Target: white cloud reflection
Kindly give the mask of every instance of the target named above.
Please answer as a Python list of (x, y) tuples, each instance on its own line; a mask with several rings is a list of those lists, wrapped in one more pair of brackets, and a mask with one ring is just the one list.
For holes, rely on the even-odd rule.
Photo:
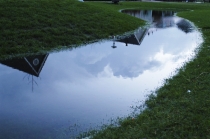
[[(69, 124), (80, 121), (85, 124), (94, 123), (98, 123), (103, 119), (108, 119), (112, 117), (129, 114), (129, 106), (134, 104), (134, 101), (145, 99), (145, 95), (149, 95), (147, 90), (153, 90), (161, 84), (163, 79), (168, 77), (174, 73), (172, 72), (191, 56), (193, 55), (193, 51), (202, 40), (198, 40), (199, 32), (193, 32), (187, 34), (174, 27), (166, 29), (150, 29), (154, 32), (146, 36), (140, 46), (136, 45), (130, 45), (126, 46), (122, 43), (116, 41), (117, 49), (111, 48), (113, 41), (106, 41), (92, 44), (69, 51), (50, 54), (46, 62), (40, 75), (42, 79), (35, 78), (38, 84), (34, 86), (34, 93), (31, 92), (31, 85), (27, 79), (23, 80), (25, 73), (20, 72), (11, 68), (0, 65), (1, 74), (0, 75), (1, 80), (0, 89), (0, 121), (4, 118), (3, 114), (8, 115), (12, 115), (19, 118), (24, 122), (34, 121), (34, 125), (39, 120), (40, 125), (36, 127), (43, 128), (40, 122), (44, 122), (54, 128), (61, 124), (68, 128)], [(20, 117), (26, 117), (22, 120)]]

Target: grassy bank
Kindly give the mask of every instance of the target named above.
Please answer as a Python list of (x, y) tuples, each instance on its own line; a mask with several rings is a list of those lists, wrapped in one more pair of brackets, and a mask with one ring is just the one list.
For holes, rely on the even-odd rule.
[[(165, 84), (153, 94), (148, 99), (145, 104), (146, 108), (141, 114), (134, 117), (128, 117), (118, 122), (119, 126), (117, 127), (111, 125), (98, 132), (93, 138), (98, 139), (169, 139), (205, 139), (210, 138), (210, 89), (210, 26), (209, 24), (210, 18), (207, 18), (208, 14), (210, 11), (210, 5), (203, 4), (185, 3), (140, 3), (133, 2), (129, 3), (122, 3), (118, 6), (122, 8), (134, 8), (134, 7), (142, 9), (167, 9), (169, 8), (181, 11), (177, 15), (188, 19), (194, 23), (203, 33), (204, 42), (198, 51), (195, 59), (187, 63), (179, 70), (177, 75), (169, 79), (165, 80)], [(97, 3), (97, 5), (104, 5), (101, 3)]]
[(130, 20), (130, 17), (119, 13), (112, 9), (109, 10), (90, 5), (90, 4), (79, 2), (75, 0), (30, 0), (23, 0), (19, 1), (11, 0), (0, 0), (0, 26), (1, 30), (0, 35), (0, 58), (5, 58), (11, 55), (23, 54), (28, 53), (36, 53), (42, 51), (49, 51), (63, 46), (70, 47), (91, 41), (106, 38), (111, 35), (123, 33), (127, 31), (133, 30), (137, 27), (144, 24), (144, 22), (137, 19), (134, 19), (128, 23), (125, 23), (126, 20)]
[(149, 139), (172, 138), (203, 139), (210, 138), (210, 90), (210, 58), (209, 54), (210, 50), (210, 28), (208, 16), (210, 12), (210, 4), (180, 3), (164, 3), (130, 2), (121, 2), (117, 5), (112, 4), (105, 2), (79, 2), (75, 0), (24, 0), (20, 1), (10, 0), (0, 0), (0, 26), (1, 30), (0, 35), (0, 58), (7, 58), (13, 55), (19, 55), (27, 53), (38, 53), (44, 51), (50, 51), (64, 47), (62, 46), (70, 47), (74, 44), (79, 44), (108, 37), (115, 34), (121, 34), (127, 31), (133, 30), (145, 24), (142, 20), (117, 12), (121, 9), (129, 8), (148, 9), (172, 9), (179, 11), (178, 16), (186, 18), (195, 23), (196, 26), (203, 32), (204, 42), (198, 52), (196, 58), (180, 69), (177, 75), (170, 79), (166, 80), (164, 85), (160, 89), (156, 90), (156, 94), (151, 96), (146, 102), (147, 108), (139, 115), (133, 119), (129, 117), (119, 122), (119, 127), (108, 126), (105, 130), (100, 131), (93, 137), (97, 139), (138, 139), (145, 138)]

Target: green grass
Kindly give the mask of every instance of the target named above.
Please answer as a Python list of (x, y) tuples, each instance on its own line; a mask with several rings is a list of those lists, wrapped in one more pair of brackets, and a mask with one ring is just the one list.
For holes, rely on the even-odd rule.
[(210, 20), (209, 16), (210, 10), (210, 4), (180, 3), (168, 3), (128, 2), (121, 2), (117, 5), (104, 2), (79, 2), (75, 0), (22, 0), (18, 1), (12, 0), (0, 0), (0, 26), (1, 30), (0, 35), (0, 59), (27, 53), (37, 53), (45, 51), (52, 51), (57, 49), (67, 48), (100, 39), (107, 38), (111, 35), (119, 34), (136, 29), (136, 28), (145, 24), (145, 22), (135, 18), (119, 12), (118, 11), (122, 9), (132, 8), (141, 9), (154, 9), (163, 10), (171, 9), (179, 12), (178, 15), (192, 21), (203, 33), (204, 42), (198, 51), (195, 59), (185, 64), (182, 68), (178, 70), (178, 74), (166, 80), (162, 87), (155, 91), (155, 94), (151, 95), (145, 103), (146, 109), (134, 118), (128, 117), (119, 121), (119, 127), (111, 126), (111, 125), (95, 134), (94, 138), (99, 139), (140, 139), (144, 138), (149, 139), (206, 139), (210, 138), (210, 55)]
[(130, 23), (125, 23), (125, 21), (130, 19), (130, 17), (119, 13), (114, 9), (106, 10), (90, 4), (86, 3), (79, 2), (75, 0), (22, 0), (18, 1), (12, 0), (0, 0), (0, 26), (1, 30), (0, 35), (0, 58), (4, 58), (10, 55), (14, 55), (18, 53), (36, 53), (40, 51), (49, 51), (55, 49), (59, 46), (63, 46), (72, 47), (72, 45), (78, 45), (89, 42), (109, 37), (110, 35), (119, 34), (123, 33), (127, 31), (133, 30), (137, 27), (144, 24), (144, 22), (137, 19), (133, 19)]

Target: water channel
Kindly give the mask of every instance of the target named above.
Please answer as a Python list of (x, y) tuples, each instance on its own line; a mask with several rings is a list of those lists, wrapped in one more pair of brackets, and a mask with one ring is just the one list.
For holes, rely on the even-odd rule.
[(75, 136), (80, 132), (83, 132), (109, 122), (111, 118), (123, 117), (129, 115), (132, 111), (132, 107), (138, 105), (154, 90), (162, 84), (164, 79), (174, 74), (176, 69), (180, 67), (183, 63), (193, 57), (195, 48), (202, 42), (201, 35), (189, 21), (174, 16), (174, 12), (168, 11), (154, 11), (150, 10), (144, 11), (129, 10), (121, 12), (149, 21), (150, 26), (138, 29), (132, 34), (126, 37), (115, 37), (114, 39), (106, 40), (65, 51), (25, 57), (16, 59), (11, 59), (0, 62), (0, 138), (11, 139), (47, 139), (49, 138), (56, 139), (60, 138), (65, 139)]

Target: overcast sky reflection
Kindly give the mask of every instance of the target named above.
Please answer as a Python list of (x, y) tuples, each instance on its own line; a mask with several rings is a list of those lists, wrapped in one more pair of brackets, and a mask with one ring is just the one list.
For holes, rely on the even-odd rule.
[[(34, 89), (32, 93), (32, 77), (23, 72), (4, 65), (0, 65), (0, 138), (11, 136), (18, 139), (22, 133), (27, 137), (34, 138), (40, 137), (38, 135), (33, 137), (27, 133), (34, 133), (41, 134), (45, 136), (50, 136), (59, 137), (61, 132), (65, 129), (66, 135), (69, 135), (69, 127), (76, 123), (82, 123), (81, 130), (88, 128), (90, 124), (95, 125), (105, 120), (119, 116), (124, 116), (130, 113), (130, 106), (135, 104), (135, 102), (144, 100), (149, 91), (154, 89), (160, 86), (164, 78), (169, 77), (177, 67), (181, 66), (183, 62), (189, 59), (193, 55), (193, 51), (202, 41), (200, 33), (195, 31), (186, 34), (175, 26), (166, 29), (156, 28), (150, 28), (140, 45), (135, 45), (129, 44), (126, 47), (125, 43), (115, 42), (116, 48), (112, 49), (113, 41), (111, 40), (105, 41), (88, 45), (83, 47), (67, 51), (49, 54), (49, 55), (38, 78), (34, 77), (35, 82), (33, 85)], [(15, 127), (16, 133), (9, 134)]]

